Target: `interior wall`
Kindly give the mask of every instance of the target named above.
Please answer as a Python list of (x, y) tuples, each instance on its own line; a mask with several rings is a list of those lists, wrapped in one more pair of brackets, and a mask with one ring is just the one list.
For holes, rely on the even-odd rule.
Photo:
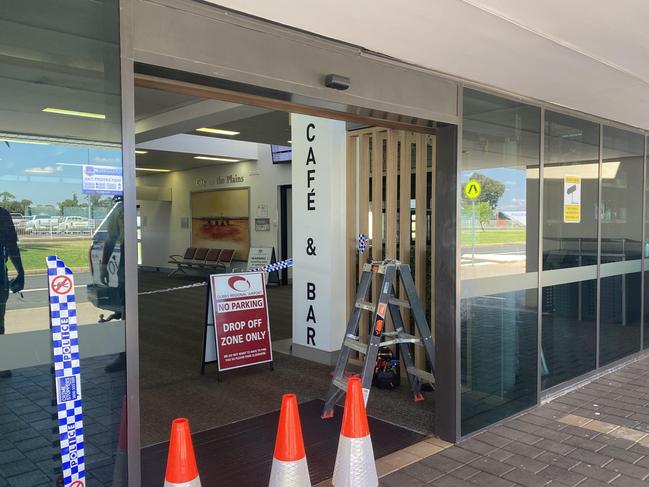
[[(189, 170), (138, 176), (137, 181), (138, 186), (171, 188), (172, 202), (142, 200), (138, 199), (142, 221), (142, 266), (168, 268), (169, 255), (182, 254), (191, 243), (191, 192), (246, 187), (250, 187), (250, 210), (251, 246), (268, 247), (275, 247), (277, 253), (279, 248), (278, 235), (278, 215), (277, 186), (291, 183), (291, 164), (272, 165), (270, 145), (258, 144), (258, 161), (227, 164)], [(257, 213), (257, 205), (267, 205), (271, 226), (270, 231), (255, 231), (254, 219)], [(228, 182), (227, 176), (238, 176), (237, 182)], [(183, 219), (188, 219), (188, 228), (183, 228)]]

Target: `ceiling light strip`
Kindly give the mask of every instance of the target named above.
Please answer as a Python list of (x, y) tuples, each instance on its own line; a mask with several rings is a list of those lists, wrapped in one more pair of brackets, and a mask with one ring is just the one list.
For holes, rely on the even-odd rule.
[(223, 157), (201, 156), (195, 156), (194, 159), (201, 160), (205, 160), (221, 162), (241, 162), (241, 160), (239, 159)]
[(196, 129), (197, 132), (214, 134), (221, 135), (233, 136), (241, 134), (239, 133), (241, 132), (222, 129), (217, 129), (213, 128), (203, 127), (204, 128), (200, 128)]
[(84, 118), (99, 119), (103, 120), (106, 119), (106, 115), (97, 113), (87, 112), (57, 108), (47, 107), (42, 110), (42, 112), (56, 114), (61, 115), (81, 117)]

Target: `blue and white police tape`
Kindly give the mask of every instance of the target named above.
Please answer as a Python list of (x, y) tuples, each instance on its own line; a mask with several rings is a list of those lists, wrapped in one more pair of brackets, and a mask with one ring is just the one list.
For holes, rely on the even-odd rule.
[(251, 272), (261, 272), (268, 273), (277, 271), (288, 268), (294, 265), (293, 258), (270, 264), (266, 266), (260, 268), (252, 269)]
[(73, 274), (63, 261), (54, 256), (47, 257), (51, 328), (52, 336), (54, 367), (62, 474), (64, 487), (85, 487), (85, 469), (84, 436), (80, 370), (80, 360), (77, 327), (77, 314)]
[(358, 239), (358, 243), (357, 248), (360, 253), (364, 253), (369, 242), (369, 238), (365, 235), (363, 234), (359, 234)]

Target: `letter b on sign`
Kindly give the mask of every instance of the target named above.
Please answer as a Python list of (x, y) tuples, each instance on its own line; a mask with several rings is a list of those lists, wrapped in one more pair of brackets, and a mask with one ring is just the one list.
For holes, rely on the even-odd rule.
[(310, 282), (307, 282), (307, 300), (315, 300), (316, 298), (316, 291), (315, 293), (316, 288), (315, 284)]

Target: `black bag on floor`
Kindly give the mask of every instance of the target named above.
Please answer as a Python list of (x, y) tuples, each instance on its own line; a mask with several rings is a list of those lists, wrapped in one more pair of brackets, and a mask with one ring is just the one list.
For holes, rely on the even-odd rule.
[(381, 389), (393, 389), (399, 387), (400, 381), (399, 360), (395, 359), (392, 350), (386, 347), (381, 347), (378, 353), (376, 365), (374, 371), (372, 385)]

